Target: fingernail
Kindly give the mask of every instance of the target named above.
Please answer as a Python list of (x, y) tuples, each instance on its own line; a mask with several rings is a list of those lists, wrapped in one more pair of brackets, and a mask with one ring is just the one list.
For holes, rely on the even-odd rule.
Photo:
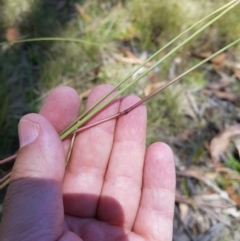
[(19, 135), (20, 147), (22, 147), (33, 142), (38, 136), (40, 128), (39, 124), (32, 122), (28, 120), (22, 119), (24, 120), (20, 120), (19, 127), (18, 132), (19, 130)]

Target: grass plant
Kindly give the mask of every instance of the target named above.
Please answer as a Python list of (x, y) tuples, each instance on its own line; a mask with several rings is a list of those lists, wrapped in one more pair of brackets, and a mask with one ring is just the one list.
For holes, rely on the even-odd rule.
[[(182, 47), (216, 21), (223, 16), (233, 8), (238, 5), (239, 1), (234, 0), (225, 5), (217, 10), (213, 12), (184, 31), (179, 35), (145, 61), (145, 62), (120, 81), (115, 88), (104, 96), (86, 112), (80, 115), (80, 117), (65, 130), (60, 134), (61, 140), (72, 134), (92, 126), (86, 126), (82, 128), (81, 126), (85, 123), (97, 113), (119, 96), (126, 91), (153, 70), (166, 59), (171, 56)], [(121, 115), (126, 114), (138, 106), (142, 103), (150, 99), (155, 95), (192, 71), (197, 69), (198, 67), (207, 62), (212, 58), (227, 50), (229, 48), (239, 43), (240, 39), (237, 39), (212, 55), (190, 68), (182, 74), (172, 80), (159, 88), (128, 109), (115, 115), (94, 124), (95, 125), (113, 118), (115, 118)], [(210, 17), (212, 17), (205, 25), (198, 27), (198, 29), (184, 40), (182, 40), (179, 44), (166, 54), (159, 60), (130, 82), (129, 82), (122, 87), (117, 94), (115, 94), (106, 100), (106, 97), (110, 95), (114, 90), (124, 83), (137, 71), (144, 66), (151, 60), (155, 57), (159, 55), (160, 52), (168, 48), (173, 42), (177, 40), (185, 34), (188, 33), (195, 27)], [(89, 41), (81, 40), (77, 39), (55, 38), (38, 38), (34, 39), (27, 39), (17, 40), (13, 43), (40, 41), (44, 40), (49, 41), (65, 41), (74, 42), (80, 42), (84, 41), (91, 46), (96, 46), (96, 44)], [(8, 183), (9, 179), (3, 178), (1, 188), (3, 187)], [(31, 76), (31, 72), (27, 74)], [(106, 28), (111, 28), (114, 26), (108, 27)], [(3, 160), (4, 163), (7, 160)]]

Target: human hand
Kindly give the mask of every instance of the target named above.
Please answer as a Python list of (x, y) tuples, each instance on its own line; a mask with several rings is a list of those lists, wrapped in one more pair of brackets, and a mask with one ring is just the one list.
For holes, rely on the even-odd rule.
[[(30, 114), (23, 117), (19, 125), (20, 149), (12, 171), (10, 183), (4, 203), (3, 216), (0, 228), (0, 241), (7, 241), (42, 241), (164, 241), (172, 241), (172, 231), (175, 189), (175, 174), (173, 156), (169, 147), (162, 143), (155, 143), (146, 150), (145, 144), (146, 126), (146, 109), (143, 104), (128, 114), (93, 127), (77, 134), (69, 163), (65, 171), (65, 162), (70, 144), (70, 138), (62, 142), (57, 134), (77, 118), (80, 104), (77, 93), (73, 89), (66, 87), (61, 87), (54, 90), (48, 97), (39, 114)], [(137, 96), (128, 96), (111, 104), (92, 119), (89, 123), (95, 122), (127, 108), (139, 100)], [(95, 88), (88, 97), (87, 108), (112, 87), (108, 85), (102, 85)]]

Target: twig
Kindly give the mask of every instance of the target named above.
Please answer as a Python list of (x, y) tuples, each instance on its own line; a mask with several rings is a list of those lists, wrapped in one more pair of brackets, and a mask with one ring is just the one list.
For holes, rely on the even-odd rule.
[(9, 173), (2, 178), (0, 179), (0, 183), (4, 182), (5, 181), (10, 177), (11, 173), (12, 172)]
[(17, 155), (18, 154), (15, 154), (2, 160), (0, 160), (0, 165), (1, 165), (8, 162), (13, 160), (16, 159)]
[(74, 144), (76, 136), (76, 133), (74, 133), (72, 137), (70, 146), (67, 157), (65, 165), (66, 168), (68, 164), (72, 153), (72, 151)]

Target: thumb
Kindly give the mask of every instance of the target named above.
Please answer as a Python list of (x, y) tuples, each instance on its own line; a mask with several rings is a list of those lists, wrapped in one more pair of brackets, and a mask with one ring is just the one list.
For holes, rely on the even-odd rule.
[(10, 182), (4, 202), (3, 210), (3, 214), (0, 233), (0, 240), (5, 240), (4, 238), (8, 238), (7, 240), (15, 240), (14, 238), (21, 236), (18, 240), (39, 240), (36, 234), (45, 237), (49, 235), (55, 240), (61, 235), (62, 231), (61, 229), (63, 220), (62, 187), (62, 183), (65, 165), (65, 158), (62, 143), (56, 131), (50, 123), (43, 116), (36, 114), (30, 114), (25, 116), (20, 120), (19, 127), (19, 132), (20, 148), (12, 172)]
[(17, 159), (13, 168), (11, 178), (11, 182), (19, 179), (26, 178), (31, 178), (52, 179), (58, 181), (62, 181), (63, 176), (64, 172), (64, 163), (65, 159), (64, 154), (62, 143), (56, 131), (50, 123), (43, 116), (36, 114), (30, 114), (25, 116), (20, 120), (19, 125), (19, 133), (20, 149), (18, 152)]

